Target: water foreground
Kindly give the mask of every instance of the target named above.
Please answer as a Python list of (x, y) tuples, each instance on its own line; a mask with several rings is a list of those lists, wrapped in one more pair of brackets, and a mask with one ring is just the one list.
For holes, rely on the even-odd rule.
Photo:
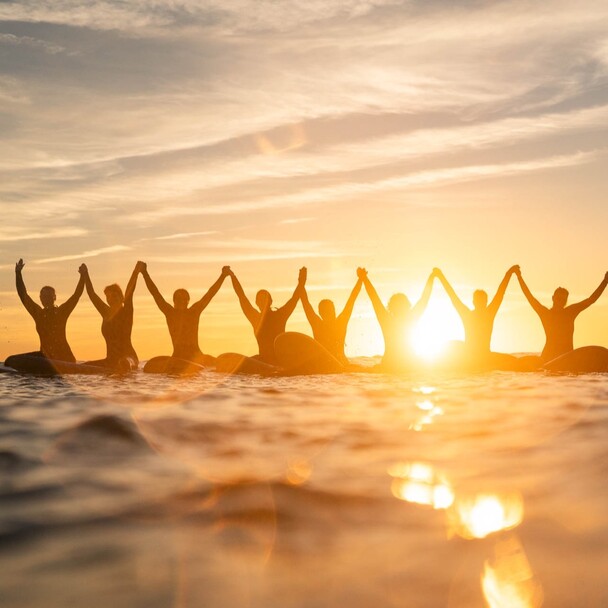
[(471, 376), (410, 378), (375, 374), (284, 378), (226, 377), (210, 373), (182, 380), (141, 374), (130, 378), (80, 377), (44, 379), (14, 375), (0, 376), (0, 599), (13, 608), (81, 606), (92, 607), (318, 608), (451, 607), (608, 606), (608, 375), (563, 376), (496, 372)]

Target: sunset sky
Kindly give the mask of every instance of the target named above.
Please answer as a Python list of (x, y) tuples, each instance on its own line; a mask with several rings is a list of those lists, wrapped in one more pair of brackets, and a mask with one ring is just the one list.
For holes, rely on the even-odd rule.
[[(99, 294), (108, 283), (126, 283), (135, 261), (142, 259), (168, 301), (177, 287), (186, 287), (197, 300), (218, 276), (222, 265), (230, 263), (252, 300), (258, 288), (269, 288), (278, 306), (290, 296), (300, 266), (308, 266), (311, 301), (330, 296), (340, 310), (355, 282), (355, 267), (365, 265), (383, 300), (400, 290), (416, 301), (433, 266), (440, 266), (467, 304), (476, 287), (493, 294), (508, 267), (518, 262), (533, 293), (546, 305), (559, 284), (570, 290), (570, 302), (589, 296), (608, 270), (608, 3), (604, 1), (503, 2), (426, 0), (244, 0), (170, 1), (27, 0), (0, 2), (0, 254), (0, 357), (38, 348), (34, 325), (14, 293), (14, 262), (23, 256), (25, 283), (35, 300), (42, 285), (54, 285), (62, 302), (74, 291), (79, 263), (86, 262)], [(201, 319), (201, 347), (206, 353), (255, 352), (255, 342), (228, 280)], [(494, 351), (539, 351), (543, 345), (543, 329), (513, 279), (495, 325)], [(172, 351), (164, 321), (141, 280), (136, 293), (133, 342), (141, 359)], [(105, 355), (99, 316), (85, 294), (68, 325), (68, 337), (78, 360)], [(347, 355), (381, 354), (383, 341), (364, 292), (356, 305), (347, 340)], [(608, 344), (608, 293), (577, 321), (575, 345)], [(428, 315), (445, 318), (447, 338), (462, 337), (461, 327), (440, 286), (436, 284)], [(300, 306), (287, 328), (311, 333)]]

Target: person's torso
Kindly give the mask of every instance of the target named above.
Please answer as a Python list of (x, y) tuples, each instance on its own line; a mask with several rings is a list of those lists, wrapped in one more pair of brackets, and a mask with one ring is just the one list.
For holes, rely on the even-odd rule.
[(66, 332), (67, 316), (61, 311), (60, 307), (55, 307), (51, 309), (43, 308), (35, 318), (36, 329), (40, 339), (40, 350), (47, 358), (63, 361), (75, 361), (75, 358), (67, 342)]
[(491, 340), (494, 320), (494, 316), (487, 310), (476, 311), (474, 310), (468, 313), (463, 321), (465, 333), (465, 347), (470, 353), (475, 355), (488, 354), (491, 350)]
[(131, 342), (131, 334), (133, 322), (133, 311), (123, 306), (115, 313), (107, 316), (102, 323), (102, 334), (106, 342), (107, 352), (107, 359), (113, 361), (125, 357), (137, 358)]
[(345, 359), (344, 349), (346, 333), (346, 329), (338, 319), (331, 321), (321, 319), (313, 328), (313, 332), (314, 338), (328, 350), (335, 357), (341, 361)]
[(413, 325), (413, 320), (409, 315), (402, 318), (396, 318), (388, 314), (381, 326), (385, 344), (385, 350), (382, 362), (396, 366), (408, 364), (412, 357), (412, 351), (410, 342)]
[(574, 327), (576, 315), (569, 311), (567, 307), (563, 309), (548, 309), (541, 317), (542, 322), (546, 337), (546, 342), (542, 352), (542, 356), (544, 360), (549, 360), (573, 350), (573, 343)]
[(274, 343), (276, 337), (285, 331), (287, 318), (279, 311), (269, 310), (261, 314), (254, 330), (259, 349), (259, 354), (262, 360), (269, 362), (274, 362), (275, 358)]
[(173, 309), (166, 317), (174, 352), (173, 357), (188, 358), (197, 354), (202, 354), (199, 347), (198, 338), (200, 313), (191, 309), (179, 310)]

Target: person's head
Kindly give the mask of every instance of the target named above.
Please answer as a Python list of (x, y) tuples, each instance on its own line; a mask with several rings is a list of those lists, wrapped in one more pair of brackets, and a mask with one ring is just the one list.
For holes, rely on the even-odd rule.
[(324, 320), (334, 320), (336, 317), (336, 313), (334, 303), (328, 299), (324, 299), (319, 302), (318, 309), (320, 317)]
[(482, 310), (487, 307), (488, 299), (488, 294), (483, 290), (475, 290), (473, 294), (473, 303), (474, 309), (478, 310)]
[(174, 291), (173, 298), (174, 305), (176, 309), (181, 310), (187, 309), (190, 299), (190, 295), (186, 289), (181, 288)]
[(118, 284), (112, 284), (105, 287), (104, 292), (108, 305), (112, 308), (116, 308), (121, 306), (124, 302), (124, 296), (122, 290)]
[(53, 308), (55, 304), (56, 298), (56, 293), (54, 288), (50, 286), (44, 286), (40, 291), (39, 297), (42, 304), (44, 308)]
[(558, 287), (555, 291), (552, 297), (553, 305), (554, 308), (565, 308), (567, 301), (569, 293), (566, 289), (562, 287)]
[(267, 290), (259, 290), (256, 295), (256, 304), (261, 311), (269, 309), (272, 304), (272, 298), (270, 294)]
[(401, 293), (396, 293), (391, 296), (388, 302), (387, 308), (390, 314), (396, 317), (401, 317), (408, 313), (411, 309), (411, 305), (409, 300), (405, 294)]

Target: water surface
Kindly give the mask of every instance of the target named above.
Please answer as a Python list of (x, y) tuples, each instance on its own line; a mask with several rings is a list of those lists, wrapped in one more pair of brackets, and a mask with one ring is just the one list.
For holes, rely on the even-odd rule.
[(403, 377), (375, 374), (288, 378), (226, 377), (211, 373), (183, 380), (142, 374), (127, 378), (77, 377), (52, 379), (0, 375), (0, 596), (7, 607), (184, 607), (316, 608), (529, 606), (608, 606), (608, 375), (564, 375), (495, 373), (456, 377)]

